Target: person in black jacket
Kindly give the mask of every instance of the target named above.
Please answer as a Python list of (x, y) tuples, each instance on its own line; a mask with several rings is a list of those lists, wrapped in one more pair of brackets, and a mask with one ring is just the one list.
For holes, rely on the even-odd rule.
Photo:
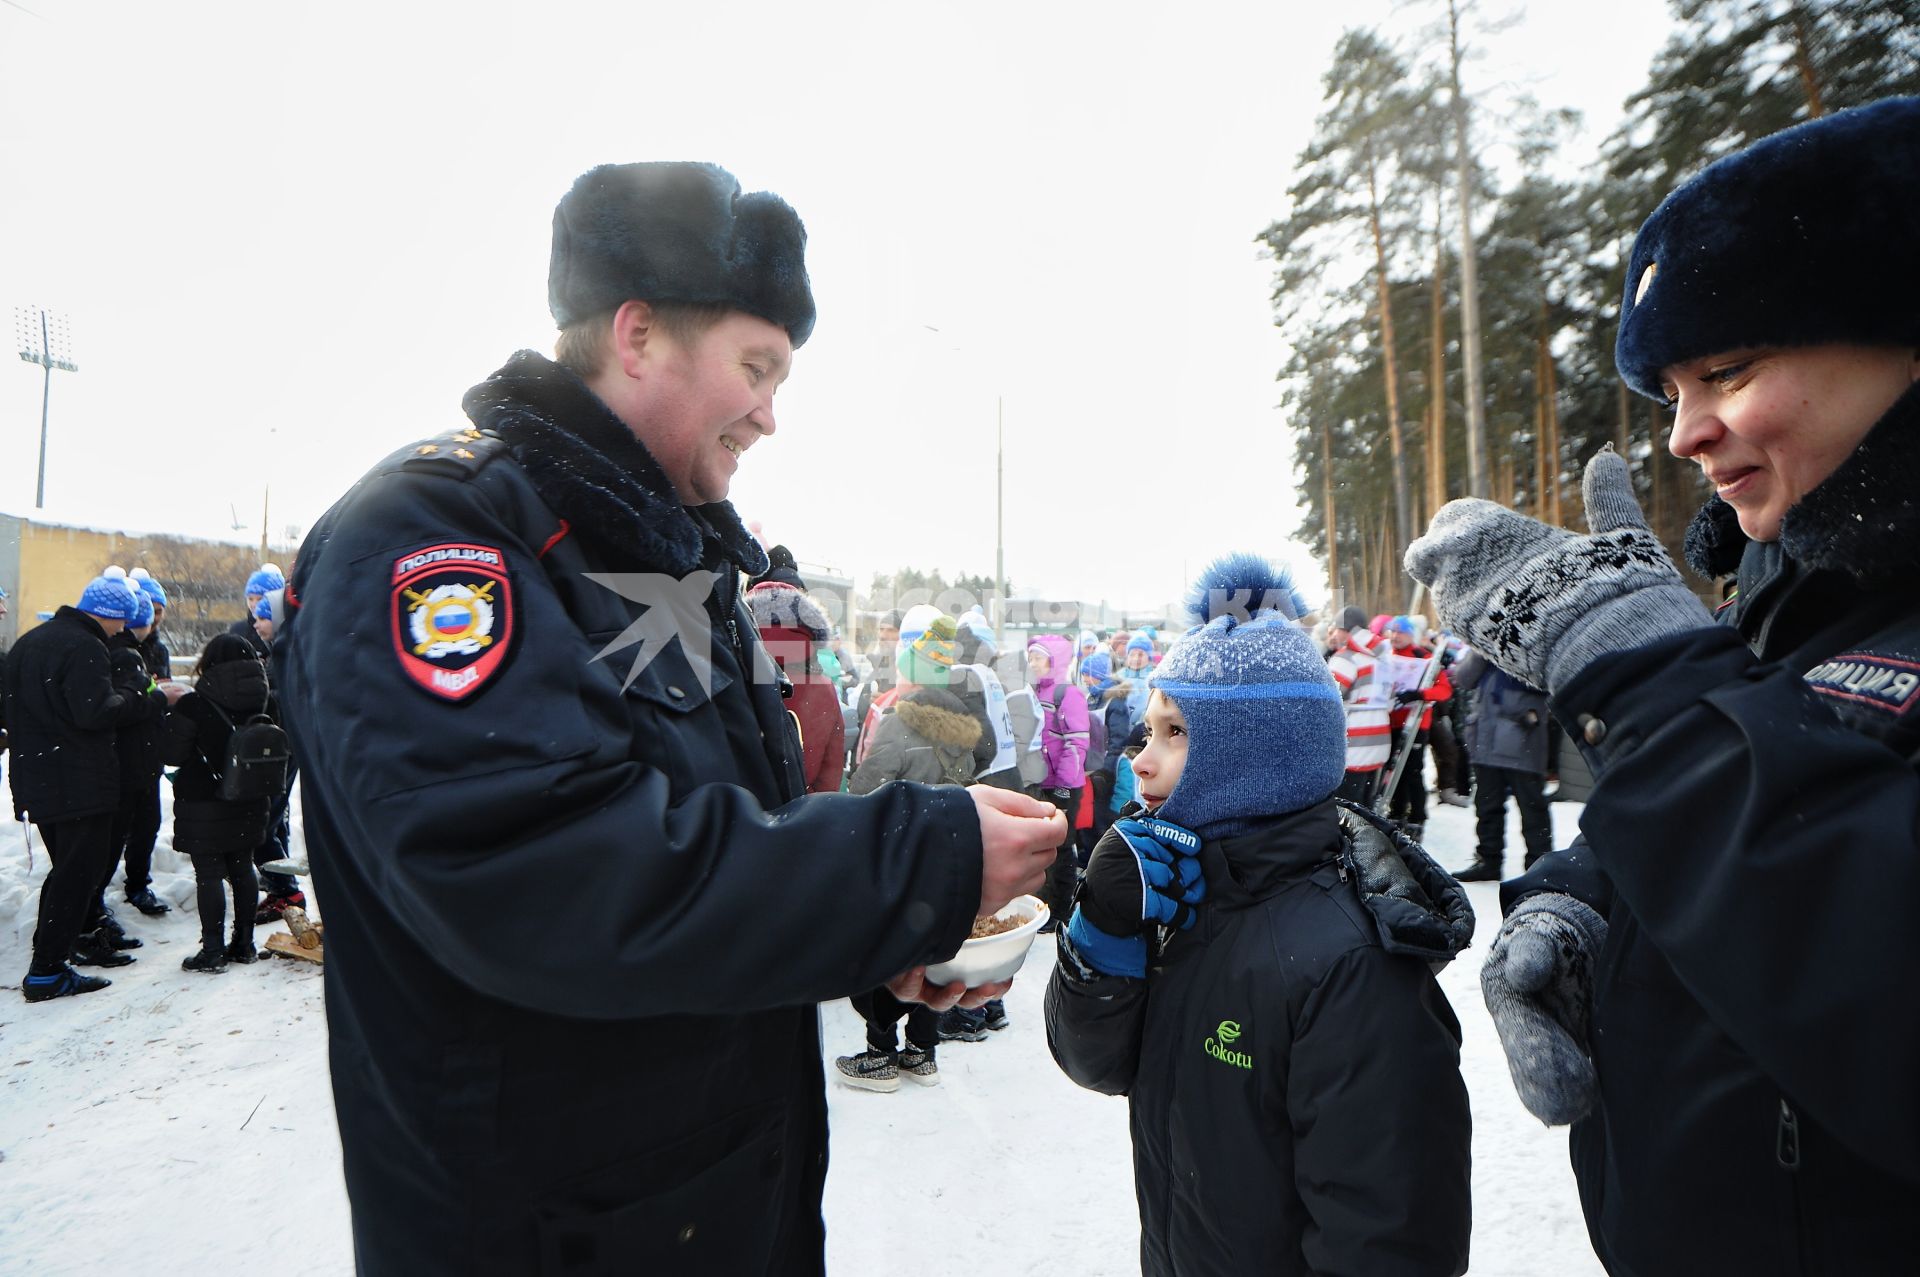
[[(256, 959), (252, 915), (258, 893), (252, 853), (267, 831), (273, 804), (268, 797), (232, 801), (221, 797), (220, 783), (235, 728), (267, 710), (267, 671), (242, 638), (223, 633), (210, 640), (196, 667), (194, 690), (179, 701), (170, 716), (166, 760), (174, 765), (174, 849), (190, 858), (195, 870), (202, 948), (181, 964), (188, 970), (219, 973), (229, 962), (250, 963)], [(231, 941), (224, 939), (225, 903), (222, 887), (230, 884), (235, 905)]]
[[(106, 872), (109, 883), (117, 862), (125, 862), (124, 892), (126, 900), (146, 916), (162, 916), (171, 909), (151, 891), (151, 860), (161, 822), (159, 786), (163, 768), (161, 740), (165, 727), (163, 714), (120, 728), (116, 735), (116, 751), (120, 767), (121, 795), (112, 832), (115, 855)], [(136, 686), (143, 677), (150, 685), (172, 676), (153, 673), (152, 654), (146, 644), (152, 636), (158, 606), (140, 578), (129, 579), (135, 588), (138, 611), (126, 629), (110, 638), (108, 644), (116, 681)]]
[(13, 765), (10, 776), (16, 818), (33, 820), (46, 844), (51, 866), (42, 887), (30, 969), (21, 986), (28, 1002), (100, 990), (110, 982), (78, 973), (68, 963), (75, 955), (94, 965), (123, 965), (132, 959), (115, 952), (111, 938), (98, 931), (75, 951), (112, 859), (112, 825), (121, 789), (114, 730), (158, 716), (184, 688), (152, 689), (147, 677), (115, 683), (106, 643), (136, 612), (134, 594), (122, 574), (95, 577), (72, 607), (62, 606), (51, 620), (26, 632), (12, 647), (5, 670), (4, 692)]
[(1353, 1273), (1377, 1277), (1429, 1277), (1466, 1272), (1470, 1232), (1470, 1110), (1459, 1068), (1460, 1028), (1432, 973), (1470, 941), (1474, 918), (1463, 889), (1382, 818), (1331, 798), (1345, 776), (1346, 713), (1314, 640), (1292, 620), (1305, 610), (1288, 577), (1245, 555), (1209, 567), (1188, 602), (1200, 626), (1175, 643), (1154, 673), (1147, 711), (1148, 745), (1132, 760), (1148, 815), (1118, 820), (1095, 848), (1046, 993), (1047, 1038), (1057, 1063), (1081, 1087), (1129, 1097), (1143, 1274)]
[(885, 983), (902, 1000), (978, 1004), (1007, 986), (928, 988), (924, 966), (954, 954), (978, 916), (1037, 886), (1066, 830), (1046, 805), (1007, 790), (888, 784), (866, 796), (803, 793), (802, 748), (739, 587), (768, 560), (725, 497), (742, 457), (774, 432), (773, 399), (814, 319), (797, 216), (777, 196), (745, 193), (716, 165), (609, 165), (584, 175), (556, 209), (550, 285), (561, 363), (523, 351), (466, 395), (471, 426), (406, 448), (375, 468), (316, 524), (300, 550), (273, 648), (272, 681), (300, 764), (306, 846), (329, 925), (325, 971), (334, 1093), (359, 1273), (819, 1273), (823, 1267), (827, 1115), (817, 1003)]
[(1641, 228), (1630, 259), (1615, 360), (1630, 388), (1675, 409), (1670, 451), (1697, 462), (1717, 491), (1687, 533), (1687, 557), (1703, 574), (1737, 579), (1716, 626), (1644, 525), (1623, 459), (1604, 452), (1586, 470), (1587, 537), (1469, 502), (1444, 507), (1407, 562), (1478, 651), (1516, 676), (1543, 688), (1597, 777), (1577, 842), (1502, 887), (1508, 915), (1482, 977), (1522, 1100), (1547, 1121), (1573, 1122), (1570, 1150), (1594, 1247), (1612, 1274), (1911, 1272), (1911, 1204), (1920, 1188), (1920, 935), (1910, 923), (1920, 880), (1920, 620), (1911, 571), (1920, 550), (1920, 306), (1920, 98), (1900, 98), (1820, 117), (1718, 162), (1672, 194)]

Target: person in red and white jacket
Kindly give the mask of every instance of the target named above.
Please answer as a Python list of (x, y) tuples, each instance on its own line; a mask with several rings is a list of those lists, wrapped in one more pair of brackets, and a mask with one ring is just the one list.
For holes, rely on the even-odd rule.
[(1418, 623), (1409, 616), (1395, 616), (1385, 624), (1385, 638), (1390, 650), (1382, 654), (1381, 676), (1392, 688), (1393, 707), (1390, 716), (1393, 740), (1400, 743), (1410, 715), (1417, 709), (1419, 719), (1409, 755), (1391, 799), (1389, 816), (1417, 842), (1422, 836), (1427, 816), (1427, 791), (1424, 777), (1425, 749), (1435, 704), (1452, 699), (1451, 681), (1445, 669), (1439, 670), (1430, 686), (1421, 687), (1433, 651), (1418, 641)]
[(1346, 775), (1335, 795), (1367, 808), (1371, 806), (1391, 751), (1392, 738), (1389, 717), (1392, 699), (1392, 683), (1380, 676), (1375, 635), (1367, 629), (1363, 610), (1349, 606), (1330, 619), (1325, 656), (1332, 676), (1340, 689), (1346, 712)]

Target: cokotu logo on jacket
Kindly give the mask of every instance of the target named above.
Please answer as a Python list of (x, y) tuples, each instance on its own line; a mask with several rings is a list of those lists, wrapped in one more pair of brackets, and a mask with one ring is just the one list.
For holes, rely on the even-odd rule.
[(1214, 1034), (1205, 1038), (1204, 1047), (1206, 1053), (1215, 1059), (1238, 1068), (1249, 1070), (1253, 1068), (1252, 1058), (1249, 1054), (1231, 1049), (1242, 1035), (1242, 1029), (1238, 1022), (1233, 1020), (1223, 1020), (1217, 1027)]

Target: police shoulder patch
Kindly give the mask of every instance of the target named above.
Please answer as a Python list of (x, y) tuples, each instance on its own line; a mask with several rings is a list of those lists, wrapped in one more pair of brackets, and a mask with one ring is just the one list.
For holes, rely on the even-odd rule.
[(1903, 714), (1920, 699), (1920, 661), (1867, 652), (1843, 653), (1806, 671), (1804, 678), (1813, 691), (1832, 697), (1881, 709), (1894, 714)]
[(393, 561), (390, 611), (394, 645), (402, 670), (420, 688), (447, 701), (462, 702), (476, 695), (501, 671), (513, 645), (514, 618), (511, 585), (500, 548), (470, 543), (440, 543), (410, 551)]

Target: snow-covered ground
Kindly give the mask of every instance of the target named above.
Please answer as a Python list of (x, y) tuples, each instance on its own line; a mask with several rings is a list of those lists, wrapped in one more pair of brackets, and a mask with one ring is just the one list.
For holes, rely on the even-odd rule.
[[(282, 958), (212, 976), (182, 972), (178, 962), (198, 946), (191, 868), (168, 847), (170, 821), (156, 856), (156, 890), (176, 907), (153, 921), (120, 905), (126, 928), (146, 941), (134, 965), (110, 972), (111, 990), (31, 1006), (18, 997), (46, 855), (35, 838), (31, 868), (23, 825), (0, 823), (0, 1274), (44, 1276), (138, 1270), (145, 1277), (267, 1267), (318, 1277), (351, 1272), (351, 1242), (327, 1072), (320, 970)], [(1053, 1066), (1041, 1034), (1040, 1001), (1053, 955), (1040, 943), (1008, 998), (1013, 1026), (983, 1043), (943, 1046), (941, 1085), (878, 1096), (830, 1084), (834, 1144), (825, 1204), (830, 1270), (839, 1274), (996, 1272), (1094, 1276), (1137, 1272), (1137, 1238), (1125, 1101), (1077, 1090)], [(1464, 1068), (1475, 1114), (1473, 1273), (1484, 1277), (1597, 1274), (1567, 1164), (1565, 1130), (1545, 1130), (1518, 1105), (1479, 993), (1476, 973), (1498, 918), (1493, 886), (1470, 887), (1480, 922), (1475, 947), (1441, 977), (1465, 1031)], [(1466, 864), (1473, 842), (1471, 811), (1435, 806), (1427, 842), (1444, 866)], [(827, 1055), (858, 1051), (863, 1031), (844, 1000), (822, 1007)], [(1560, 841), (1571, 837), (1579, 809), (1553, 809)], [(1510, 813), (1509, 849), (1520, 847), (1517, 822)]]

